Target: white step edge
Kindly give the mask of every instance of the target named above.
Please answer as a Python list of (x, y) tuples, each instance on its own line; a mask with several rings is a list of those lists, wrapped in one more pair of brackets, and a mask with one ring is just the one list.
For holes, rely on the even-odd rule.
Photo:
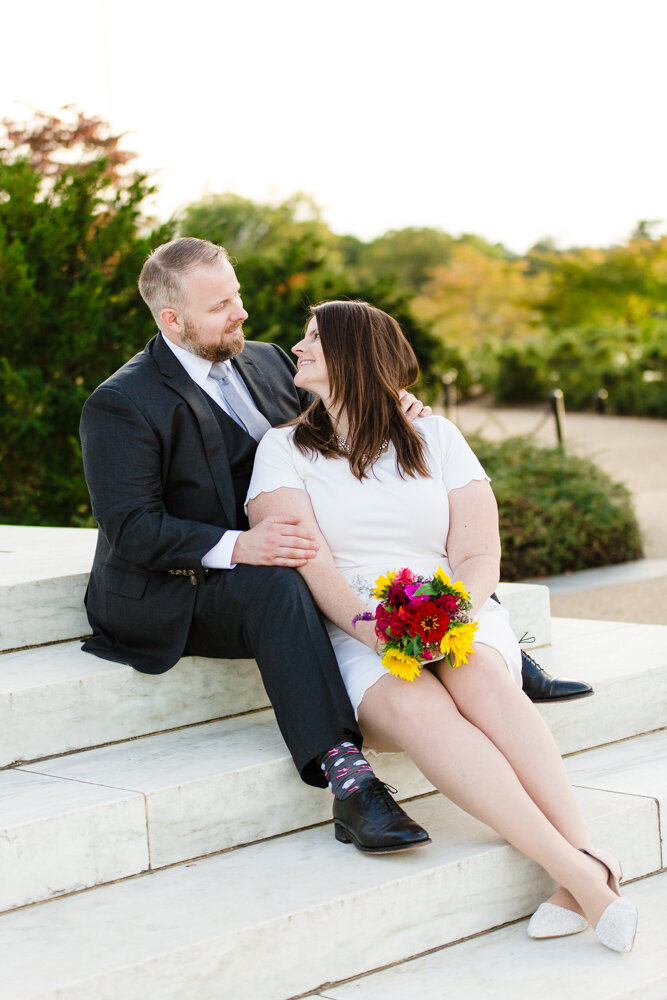
[(184, 657), (174, 668), (159, 676), (143, 674), (126, 665), (114, 663), (83, 652), (77, 642), (56, 645), (0, 655), (0, 767), (19, 761), (26, 761), (245, 712), (268, 706), (268, 701), (254, 660), (227, 661), (196, 657)]
[[(268, 711), (63, 757), (0, 772), (0, 868), (12, 873), (8, 881), (0, 880), (0, 912), (81, 888), (220, 851), (331, 820), (332, 796), (328, 789), (316, 789), (302, 784), (279, 732), (272, 712)], [(399, 789), (401, 798), (432, 792), (433, 788), (404, 753), (383, 756), (377, 768), (377, 775)], [(121, 805), (128, 814), (126, 836), (118, 839)], [(53, 851), (54, 837), (63, 850)]]
[(518, 583), (499, 583), (496, 594), (510, 615), (510, 623), (519, 642), (532, 639), (525, 647), (529, 650), (547, 646), (552, 642), (551, 630), (550, 593), (548, 587), (536, 584)]
[[(9, 650), (81, 637), (90, 634), (90, 629), (83, 602), (97, 537), (96, 529), (47, 528), (0, 525), (0, 651)], [(499, 584), (498, 594), (509, 612), (512, 626), (518, 638), (527, 633), (534, 637), (534, 648), (549, 643), (549, 589), (540, 584)]]
[(144, 795), (98, 785), (12, 770), (0, 773), (0, 910), (5, 910), (130, 876), (149, 868), (149, 855)]
[(667, 867), (667, 728), (657, 732), (637, 737), (566, 758), (566, 766), (571, 780), (576, 786), (652, 797), (657, 801), (662, 819), (662, 867)]
[[(164, 675), (150, 676), (82, 652), (77, 642), (0, 655), (0, 767), (37, 759), (264, 708), (269, 703), (254, 661), (185, 658)], [(576, 701), (541, 705), (541, 711), (555, 734), (562, 753), (570, 753), (662, 727), (667, 716), (667, 627), (566, 619), (553, 619), (554, 645), (539, 651), (538, 661), (552, 674), (592, 682), (596, 696)]]
[(660, 729), (666, 725), (667, 713), (667, 626), (642, 625), (553, 618), (552, 623), (553, 645), (539, 651), (538, 661), (549, 674), (588, 681), (596, 691), (593, 696), (573, 701), (542, 703), (540, 711), (554, 734), (562, 754), (568, 754)]
[[(13, 874), (0, 888), (0, 911), (145, 870), (150, 847), (150, 867), (155, 869), (331, 820), (331, 793), (305, 786), (299, 779), (270, 711), (50, 760), (0, 773), (0, 864)], [(667, 731), (643, 739), (638, 748), (632, 740), (568, 759), (568, 766), (587, 776), (601, 753), (611, 774), (629, 774), (625, 784), (594, 785), (605, 790), (629, 792), (634, 780), (639, 794), (655, 797), (661, 806), (667, 806)], [(378, 777), (398, 789), (399, 800), (432, 792), (432, 787), (405, 754), (387, 754), (371, 758)], [(134, 794), (132, 824), (128, 823), (127, 844), (99, 835), (107, 814), (109, 830), (116, 831), (119, 799)], [(51, 850), (51, 837), (58, 835), (66, 845), (64, 869), (60, 854)], [(81, 789), (78, 812), (72, 812), (77, 787)], [(98, 865), (91, 870), (87, 858), (94, 856)], [(71, 884), (66, 883), (64, 871), (70, 872)]]
[(404, 1000), (408, 997), (417, 997), (421, 1000), (441, 1000), (444, 996), (476, 1000), (561, 1000), (565, 997), (590, 1000), (664, 1000), (667, 995), (667, 949), (665, 945), (665, 914), (667, 906), (667, 872), (640, 880), (627, 887), (625, 893), (638, 907), (640, 919), (637, 937), (631, 955), (615, 955), (597, 943), (592, 930), (570, 937), (539, 941), (531, 940), (526, 933), (527, 922), (523, 921), (344, 984), (329, 987), (312, 1000)]
[(90, 633), (83, 602), (97, 539), (97, 529), (55, 528), (0, 525), (0, 651), (79, 637)]
[[(238, 1000), (280, 1000), (317, 989), (323, 984), (348, 978), (528, 915), (550, 891), (549, 879), (536, 865), (500, 841), (489, 830), (437, 795), (413, 803), (414, 818), (430, 830), (435, 843), (406, 855), (365, 856), (333, 840), (330, 827), (306, 831), (0, 916), (0, 962), (4, 1000), (143, 1000), (147, 998), (219, 1000), (221, 992)], [(648, 798), (585, 789), (578, 795), (594, 839), (621, 856), (629, 879), (656, 870), (659, 861), (657, 804)]]

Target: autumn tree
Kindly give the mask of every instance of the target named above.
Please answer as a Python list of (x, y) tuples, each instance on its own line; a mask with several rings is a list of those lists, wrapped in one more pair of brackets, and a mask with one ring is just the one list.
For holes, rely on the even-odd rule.
[(563, 252), (547, 252), (539, 255), (542, 271), (548, 278), (548, 289), (539, 305), (546, 321), (552, 328), (562, 329), (590, 324), (633, 327), (653, 319), (664, 319), (667, 315), (667, 237), (652, 239), (646, 230), (647, 223), (643, 223), (626, 243), (608, 248), (578, 248)]
[(526, 261), (490, 255), (469, 242), (458, 242), (453, 249), (449, 264), (435, 268), (411, 307), (417, 319), (431, 324), (433, 330), (447, 344), (454, 344), (465, 351), (489, 342), (501, 343), (534, 334), (541, 321), (541, 315), (538, 306), (541, 296), (540, 277), (528, 278)]

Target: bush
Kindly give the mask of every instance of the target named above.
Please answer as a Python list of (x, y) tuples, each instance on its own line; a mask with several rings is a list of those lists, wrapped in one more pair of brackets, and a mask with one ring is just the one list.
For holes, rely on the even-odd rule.
[(611, 413), (667, 418), (667, 329), (663, 320), (656, 321), (632, 328), (583, 327), (548, 333), (524, 343), (510, 342), (496, 346), (490, 343), (470, 355), (471, 363), (479, 368), (481, 383), (497, 405), (513, 405), (542, 402), (548, 399), (551, 389), (558, 387), (564, 392), (566, 409), (574, 411), (592, 409), (597, 391), (604, 388), (608, 393), (607, 411)]
[(493, 489), (499, 505), (502, 549), (501, 577), (509, 581), (558, 574), (633, 560), (642, 556), (641, 537), (628, 490), (610, 479), (590, 460), (567, 454), (560, 449), (538, 447), (525, 437), (510, 438), (500, 443), (491, 443), (479, 437), (470, 437), (470, 443), (493, 481)]

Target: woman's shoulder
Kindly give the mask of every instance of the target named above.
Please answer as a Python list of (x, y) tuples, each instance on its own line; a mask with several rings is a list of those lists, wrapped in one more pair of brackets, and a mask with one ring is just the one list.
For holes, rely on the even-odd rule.
[(287, 453), (291, 451), (293, 447), (294, 425), (285, 425), (271, 428), (265, 433), (259, 442), (256, 455), (260, 458), (268, 454), (281, 453)]
[(266, 433), (262, 439), (268, 438), (283, 439), (288, 441), (292, 439), (295, 431), (295, 424), (288, 424), (286, 425), (282, 425), (270, 428)]
[(423, 437), (429, 440), (445, 441), (459, 435), (460, 431), (453, 422), (441, 415), (432, 414), (431, 416), (419, 417), (415, 420), (413, 425)]

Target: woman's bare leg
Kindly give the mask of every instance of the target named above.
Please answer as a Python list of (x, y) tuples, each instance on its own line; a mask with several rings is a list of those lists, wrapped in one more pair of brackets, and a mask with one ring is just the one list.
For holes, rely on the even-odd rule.
[[(557, 830), (576, 848), (589, 848), (591, 844), (577, 801), (559, 751), (551, 733), (539, 712), (511, 678), (503, 659), (497, 651), (478, 643), (468, 664), (454, 670), (444, 661), (437, 667), (438, 675), (455, 702), (460, 713), (487, 736), (506, 758), (528, 794)], [(573, 909), (580, 910), (571, 894), (561, 888), (549, 898), (551, 902)]]
[(367, 745), (378, 747), (396, 745), (406, 750), (428, 779), (444, 794), (462, 808), (494, 829), (505, 839), (542, 866), (559, 883), (571, 891), (590, 920), (596, 923), (605, 907), (617, 897), (607, 886), (605, 870), (570, 844), (548, 819), (528, 794), (507, 759), (482, 731), (462, 716), (448, 691), (438, 679), (426, 671), (411, 684), (386, 675), (366, 692), (359, 710), (359, 720)]

